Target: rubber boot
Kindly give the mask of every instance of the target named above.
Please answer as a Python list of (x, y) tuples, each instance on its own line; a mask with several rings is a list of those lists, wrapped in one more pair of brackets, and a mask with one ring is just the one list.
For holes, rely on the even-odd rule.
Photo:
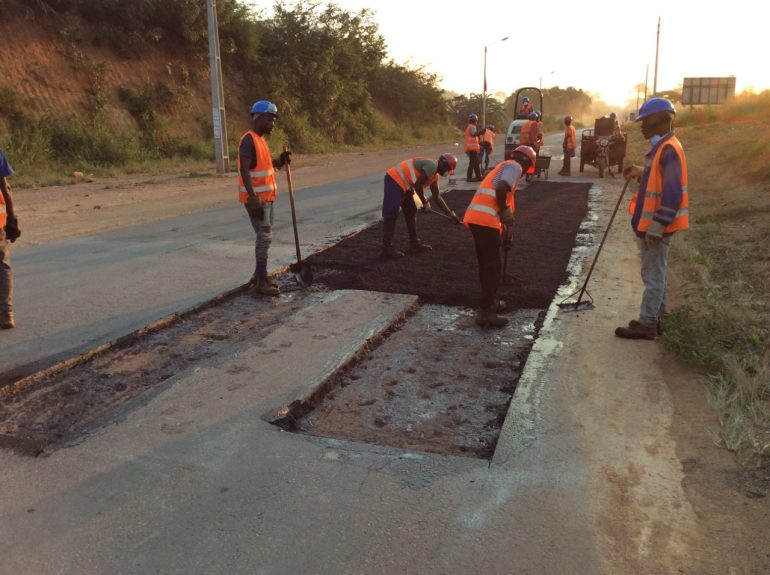
[(477, 312), (476, 323), (482, 327), (505, 327), (508, 323), (508, 319), (498, 316), (495, 307), (490, 308), (482, 308)]

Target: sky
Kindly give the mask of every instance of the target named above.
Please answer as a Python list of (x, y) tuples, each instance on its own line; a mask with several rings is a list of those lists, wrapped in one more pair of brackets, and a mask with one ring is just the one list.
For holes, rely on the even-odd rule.
[[(351, 13), (369, 7), (387, 45), (388, 57), (399, 63), (438, 75), (440, 87), (461, 94), (482, 93), (486, 50), (487, 93), (506, 96), (522, 86), (578, 88), (619, 109), (635, 109), (637, 97), (643, 100), (645, 79), (649, 93), (679, 88), (685, 77), (736, 77), (736, 92), (770, 90), (770, 65), (766, 64), (768, 27), (757, 11), (760, 4), (746, 0), (733, 0), (718, 4), (712, 0), (647, 0), (638, 2), (600, 0), (529, 2), (530, 12), (522, 11), (522, 2), (489, 1), (472, 3), (449, 0), (337, 0), (333, 3)], [(266, 17), (271, 13), (274, 0), (239, 0), (256, 8)], [(660, 25), (658, 50), (657, 83), (655, 73), (658, 20)], [(469, 14), (462, 6), (475, 6), (476, 14)]]

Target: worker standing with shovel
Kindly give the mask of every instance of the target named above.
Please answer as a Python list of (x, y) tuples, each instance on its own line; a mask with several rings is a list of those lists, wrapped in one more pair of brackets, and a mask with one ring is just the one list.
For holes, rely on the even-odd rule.
[(642, 136), (650, 142), (651, 148), (647, 154), (645, 166), (628, 166), (623, 173), (627, 181), (633, 179), (639, 182), (639, 187), (629, 207), (631, 224), (639, 243), (641, 259), (641, 276), (644, 287), (638, 320), (631, 320), (627, 326), (621, 326), (615, 329), (616, 336), (628, 339), (654, 340), (662, 330), (660, 320), (666, 313), (667, 279), (667, 267), (670, 242), (675, 233), (689, 229), (688, 180), (686, 156), (673, 128), (676, 111), (671, 102), (664, 98), (651, 98), (642, 105), (636, 118), (641, 124)]
[(463, 221), (472, 232), (477, 256), (482, 294), (476, 322), (480, 327), (502, 327), (508, 324), (508, 320), (497, 315), (506, 305), (497, 296), (502, 267), (500, 252), (501, 246), (509, 250), (512, 242), (512, 228), (515, 208), (514, 193), (522, 177), (534, 168), (536, 157), (534, 150), (528, 146), (519, 146), (512, 151), (512, 159), (500, 163), (484, 178), (466, 210)]
[(249, 282), (249, 287), (257, 293), (275, 296), (281, 292), (277, 284), (268, 274), (267, 269), (268, 252), (272, 239), (273, 208), (277, 193), (275, 170), (289, 164), (291, 160), (291, 152), (287, 151), (282, 152), (278, 159), (272, 159), (267, 141), (264, 136), (272, 133), (278, 114), (275, 104), (266, 100), (261, 100), (254, 103), (251, 109), (252, 129), (243, 134), (239, 143), (238, 164), (238, 178), (239, 200), (245, 207), (256, 235), (255, 244), (255, 271)]

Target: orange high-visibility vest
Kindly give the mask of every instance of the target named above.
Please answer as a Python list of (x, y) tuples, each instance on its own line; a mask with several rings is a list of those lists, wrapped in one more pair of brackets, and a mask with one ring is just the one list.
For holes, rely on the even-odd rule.
[[(389, 169), (386, 173), (405, 191), (414, 187), (421, 173), (414, 165), (415, 160), (424, 160), (428, 158), (415, 157), (408, 160), (403, 161)], [(427, 187), (438, 181), (438, 173), (435, 173), (427, 182), (424, 187)]]
[(576, 149), (576, 135), (574, 126), (570, 125), (565, 126), (565, 133), (563, 145), (564, 148), (572, 150)]
[(482, 140), (489, 143), (490, 147), (490, 155), (494, 150), (494, 144), (495, 132), (487, 128), (482, 136)]
[[(474, 224), (498, 229), (502, 234), (502, 225), (499, 218), (499, 208), (496, 197), (493, 181), (502, 167), (508, 164), (515, 164), (518, 168), (521, 176), (521, 166), (516, 161), (507, 160), (500, 163), (484, 178), (466, 210), (463, 220), (464, 225)], [(511, 190), (507, 192), (506, 201), (507, 205), (514, 213), (515, 209), (514, 194), (520, 180), (520, 176)]]
[(2, 228), (6, 225), (7, 221), (7, 215), (6, 208), (5, 199), (2, 193), (0, 193), (0, 228)]
[[(240, 145), (246, 137), (251, 137), (253, 141), (256, 152), (256, 166), (250, 170), (250, 176), (253, 190), (261, 202), (274, 202), (277, 194), (277, 186), (275, 174), (269, 148), (264, 138), (251, 130), (242, 135), (239, 145), (240, 150)], [(248, 199), (248, 195), (240, 170), (240, 153), (237, 161), (238, 175), (239, 199), (240, 203), (246, 203)]]
[(471, 136), (471, 128), (475, 126), (469, 122), (465, 130), (464, 137), (464, 151), (478, 151), (480, 148), (479, 143), (478, 136)]
[(519, 145), (531, 145), (532, 143), (530, 140), (530, 131), (533, 121), (528, 119), (525, 124), (522, 125), (519, 137)]
[[(670, 233), (681, 230), (689, 229), (688, 196), (688, 178), (686, 158), (680, 141), (673, 135), (660, 146), (651, 160), (649, 176), (643, 194), (644, 200), (642, 213), (636, 231), (643, 232), (647, 231), (655, 213), (659, 210), (661, 204), (663, 179), (660, 169), (660, 157), (663, 150), (666, 146), (670, 146), (676, 151), (681, 163), (681, 176), (682, 198), (673, 221), (664, 229), (664, 233)], [(632, 216), (635, 212), (638, 194), (633, 197), (629, 206), (629, 211)]]

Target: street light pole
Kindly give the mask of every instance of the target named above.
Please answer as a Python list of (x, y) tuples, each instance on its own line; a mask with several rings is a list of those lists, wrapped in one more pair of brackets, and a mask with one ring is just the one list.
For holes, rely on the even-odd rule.
[[(487, 88), (487, 79), (486, 75), (487, 61), (487, 50), (488, 46), (485, 44), (484, 51), (483, 83), (482, 102), (481, 126), (482, 128), (486, 127), (486, 110)], [(509, 38), (506, 36), (497, 41), (492, 44), (493, 45), (500, 42), (506, 41)]]

